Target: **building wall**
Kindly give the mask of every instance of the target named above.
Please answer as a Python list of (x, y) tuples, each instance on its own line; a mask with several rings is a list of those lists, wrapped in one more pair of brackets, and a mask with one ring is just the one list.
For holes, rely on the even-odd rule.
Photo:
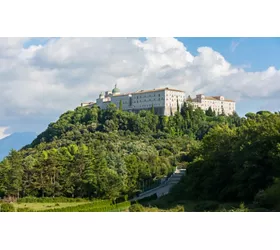
[(164, 107), (165, 105), (165, 90), (161, 90), (157, 91), (147, 91), (132, 93), (132, 105), (134, 110), (136, 110), (151, 109), (153, 105), (154, 107), (155, 108)]
[(165, 115), (170, 116), (172, 111), (173, 115), (177, 110), (177, 98), (178, 100), (180, 109), (183, 104), (185, 99), (185, 93), (183, 92), (176, 91), (170, 90), (166, 90), (165, 93)]
[[(164, 88), (166, 89), (150, 90), (145, 91), (143, 90), (137, 92), (126, 94), (119, 94), (121, 93), (113, 94), (110, 92), (106, 92), (104, 97), (102, 94), (101, 97), (96, 100), (96, 104), (102, 109), (106, 109), (109, 104), (112, 103), (116, 105), (119, 109), (119, 102), (122, 101), (123, 110), (136, 112), (137, 113), (142, 110), (150, 110), (154, 105), (155, 112), (156, 114), (169, 116), (177, 111), (177, 99), (179, 104), (179, 108), (181, 108), (185, 100), (185, 93), (181, 91), (177, 91), (173, 89)], [(223, 109), (226, 115), (232, 114), (235, 110), (235, 102), (230, 100), (225, 99), (223, 96), (208, 97), (203, 95), (197, 95), (192, 103), (194, 107), (199, 107), (205, 111), (210, 107), (218, 114), (221, 114)]]
[(177, 99), (179, 103), (179, 107), (180, 109), (185, 99), (185, 93), (181, 91), (178, 91), (166, 88), (167, 89), (152, 90), (144, 91), (144, 90), (136, 92), (129, 94), (119, 94), (113, 95), (106, 92), (105, 96), (102, 96), (96, 100), (96, 104), (102, 109), (106, 109), (109, 103), (113, 103), (119, 108), (120, 99), (122, 102), (123, 110), (137, 112), (141, 110), (150, 110), (154, 106), (155, 113), (161, 115), (166, 115), (168, 116), (175, 113), (177, 109)]
[(209, 107), (218, 114), (221, 114), (223, 109), (225, 114), (228, 115), (232, 114), (235, 110), (235, 102), (230, 100), (226, 100), (223, 96), (215, 97), (206, 97), (203, 95), (197, 95), (193, 103), (194, 107), (200, 107), (201, 109), (205, 111), (209, 109)]
[(119, 108), (120, 101), (122, 101), (123, 110), (129, 110), (133, 108), (130, 105), (130, 96), (128, 95), (116, 95), (111, 97), (111, 103), (113, 103)]

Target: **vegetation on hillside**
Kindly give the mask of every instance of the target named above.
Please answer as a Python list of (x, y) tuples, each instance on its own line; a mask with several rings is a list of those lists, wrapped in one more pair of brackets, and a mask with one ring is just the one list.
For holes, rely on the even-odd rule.
[(236, 114), (230, 117), (222, 116), (216, 116), (211, 113), (209, 117), (200, 109), (193, 110), (191, 106), (185, 104), (180, 111), (171, 117), (157, 116), (152, 111), (142, 111), (137, 114), (120, 110), (114, 105), (110, 105), (107, 110), (101, 110), (97, 107), (88, 108), (79, 107), (75, 110), (64, 113), (57, 122), (53, 123), (30, 144), (20, 151), (12, 151), (0, 164), (0, 196), (6, 196), (23, 197), (27, 196), (44, 197), (60, 196), (71, 197), (90, 197), (106, 199), (115, 199), (119, 197), (131, 197), (157, 182), (172, 172), (176, 164), (191, 156), (189, 152), (192, 147), (197, 147), (201, 138), (216, 124), (227, 124), (231, 127), (239, 126), (241, 120)]
[(79, 107), (62, 115), (57, 122), (53, 123), (29, 145), (19, 151), (12, 151), (0, 164), (0, 197), (10, 196), (20, 198), (29, 196), (36, 197), (65, 197), (107, 199), (116, 202), (124, 202), (129, 198), (159, 182), (174, 171), (175, 166), (187, 168), (187, 174), (179, 184), (172, 191), (172, 200), (214, 200), (220, 202), (255, 202), (264, 207), (274, 207), (276, 203), (274, 198), (279, 189), (279, 152), (280, 114), (261, 111), (256, 114), (248, 113), (246, 118), (240, 118), (235, 112), (232, 116), (217, 115), (210, 109), (205, 112), (198, 108), (194, 110), (192, 106), (186, 103), (175, 114), (169, 117), (155, 115), (153, 109), (149, 111), (142, 111), (137, 114), (123, 111), (114, 105), (110, 105), (107, 110), (101, 110), (95, 106), (91, 108)]
[(195, 152), (192, 159), (188, 164), (187, 173), (178, 185), (174, 187), (170, 195), (173, 201), (185, 200), (200, 201), (214, 200), (220, 202), (243, 202), (254, 205), (253, 207), (268, 209), (275, 211), (280, 211), (280, 184), (279, 180), (280, 174), (280, 117), (279, 113), (272, 114), (268, 112), (259, 112), (256, 114), (249, 113), (246, 120), (238, 127), (230, 127), (226, 124), (220, 124), (210, 130), (200, 143), (199, 148)]

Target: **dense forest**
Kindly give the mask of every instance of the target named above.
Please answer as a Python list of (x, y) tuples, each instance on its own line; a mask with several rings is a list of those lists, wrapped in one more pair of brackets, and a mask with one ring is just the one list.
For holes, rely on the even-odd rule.
[(19, 151), (12, 150), (9, 155), (0, 163), (0, 196), (24, 197), (28, 196), (43, 197), (73, 197), (111, 199), (132, 197), (138, 193), (157, 184), (162, 179), (170, 175), (174, 170), (176, 166), (187, 168), (187, 174), (180, 183), (172, 191), (173, 199), (235, 200), (244, 201), (255, 200), (259, 202), (269, 203), (269, 195), (280, 189), (278, 183), (280, 151), (280, 114), (261, 111), (256, 114), (248, 113), (245, 118), (241, 118), (235, 112), (232, 116), (217, 115), (210, 109), (205, 112), (198, 108), (194, 110), (190, 103), (185, 103), (181, 108), (177, 107), (177, 111), (170, 117), (156, 115), (153, 108), (148, 111), (142, 111), (137, 114), (123, 111), (114, 105), (110, 105), (106, 110), (101, 110), (95, 106), (91, 108), (79, 107), (60, 116), (57, 122), (53, 123), (30, 144)]
[(267, 209), (273, 211), (280, 211), (280, 184), (279, 180), (280, 174), (280, 113), (272, 114), (268, 112), (258, 112), (257, 114), (249, 113), (246, 115), (247, 119), (243, 121), (241, 125), (236, 127), (231, 127), (226, 124), (220, 124), (211, 129), (201, 142), (193, 154), (193, 158), (189, 162), (186, 175), (182, 179), (180, 184), (174, 187), (170, 195), (175, 200), (217, 201), (220, 202), (245, 202), (245, 204), (250, 204), (254, 207)]

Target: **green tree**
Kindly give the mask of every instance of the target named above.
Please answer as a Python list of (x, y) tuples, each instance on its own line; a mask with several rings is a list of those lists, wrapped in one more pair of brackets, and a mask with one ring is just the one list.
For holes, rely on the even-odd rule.
[(205, 113), (206, 115), (211, 117), (215, 116), (215, 112), (213, 111), (211, 107), (209, 107), (206, 111)]
[(123, 105), (122, 100), (120, 100), (119, 105), (119, 110), (122, 111), (123, 109)]
[(152, 104), (151, 113), (154, 114), (155, 114), (154, 104)]

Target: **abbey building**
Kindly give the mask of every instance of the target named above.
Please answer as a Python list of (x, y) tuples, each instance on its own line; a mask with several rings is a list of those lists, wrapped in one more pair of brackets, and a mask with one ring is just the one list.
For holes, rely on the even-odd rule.
[(195, 96), (197, 97), (191, 100), (192, 103), (195, 108), (199, 107), (203, 110), (206, 111), (210, 106), (213, 112), (214, 110), (216, 114), (220, 114), (223, 113), (226, 115), (232, 115), (235, 110), (235, 101), (229, 99), (225, 99), (225, 97), (223, 96), (207, 96), (200, 94)]
[(207, 110), (210, 106), (217, 114), (223, 112), (228, 115), (228, 114), (232, 114), (235, 109), (235, 101), (225, 99), (223, 96), (207, 97), (203, 95), (197, 95), (195, 99), (190, 98), (186, 99), (185, 92), (181, 90), (169, 88), (163, 88), (148, 90), (140, 90), (135, 92), (127, 93), (121, 93), (116, 84), (115, 87), (112, 91), (106, 91), (105, 93), (101, 93), (96, 101), (97, 102), (82, 103), (81, 106), (85, 106), (90, 107), (94, 105), (98, 106), (102, 109), (106, 109), (108, 105), (113, 103), (119, 108), (120, 105), (122, 105), (122, 110), (127, 111), (136, 112), (136, 113), (142, 110), (151, 110), (152, 106), (154, 109), (156, 114), (169, 116), (173, 114), (177, 111), (177, 107), (181, 108), (184, 102), (190, 102), (195, 107), (199, 107), (204, 110)]

